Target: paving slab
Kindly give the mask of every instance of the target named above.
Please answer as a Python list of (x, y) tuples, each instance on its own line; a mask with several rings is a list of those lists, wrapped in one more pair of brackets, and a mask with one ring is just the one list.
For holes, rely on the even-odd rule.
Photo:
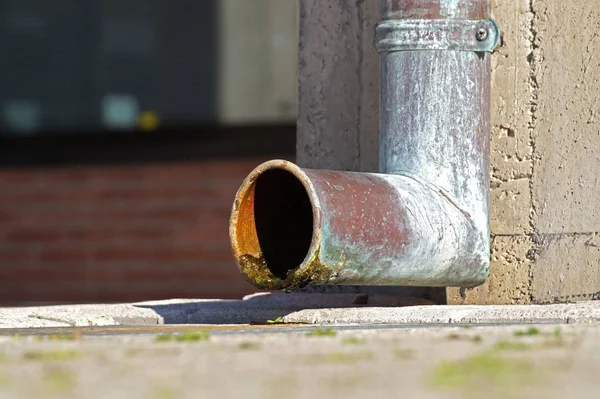
[(552, 323), (556, 324), (573, 323), (596, 323), (600, 321), (600, 302), (582, 302), (573, 304), (537, 305), (461, 306), (418, 306), (395, 308), (375, 308), (371, 307), (338, 309), (309, 309), (298, 311), (283, 317), (284, 322), (292, 323), (337, 324), (420, 324), (424, 323), (437, 324), (452, 323), (475, 324), (513, 324)]
[(422, 299), (401, 298), (387, 295), (347, 294), (280, 294), (262, 293), (248, 296), (240, 300), (181, 299), (125, 304), (109, 304), (41, 306), (10, 308), (0, 308), (0, 328), (57, 327), (125, 325), (129, 326), (175, 324), (242, 324), (261, 323), (280, 318), (286, 323), (335, 324), (432, 324), (456, 323), (477, 324), (568, 323), (595, 323), (600, 321), (600, 302), (585, 302), (570, 304), (494, 306), (435, 306)]
[(259, 293), (247, 296), (240, 300), (196, 299), (177, 299), (126, 304), (93, 304), (0, 308), (0, 328), (52, 327), (69, 326), (143, 325), (176, 324), (246, 324), (254, 322), (265, 322), (301, 310), (313, 308), (345, 308), (353, 306), (362, 306), (368, 303), (372, 306), (406, 306), (432, 303), (424, 299), (395, 297), (391, 295), (337, 294), (281, 294)]

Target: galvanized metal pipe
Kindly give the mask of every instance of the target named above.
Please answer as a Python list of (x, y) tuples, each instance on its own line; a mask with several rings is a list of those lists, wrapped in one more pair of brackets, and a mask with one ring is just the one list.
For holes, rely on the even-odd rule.
[[(434, 50), (430, 51), (384, 51), (380, 51), (381, 85), (380, 108), (380, 169), (382, 173), (408, 175), (428, 182), (439, 188), (462, 209), (470, 214), (487, 246), (481, 250), (487, 253), (489, 244), (490, 94), (491, 54), (486, 52)], [(466, 20), (483, 21), (490, 18), (489, 0), (382, 0), (382, 15), (386, 21), (417, 17), (426, 24), (428, 19), (443, 20)], [(477, 29), (470, 32), (473, 42), (477, 42)]]
[(230, 236), (234, 253), (242, 273), (258, 288), (291, 290), (309, 284), (448, 286), (472, 287), (483, 283), (489, 274), (489, 136), (490, 56), (486, 52), (496, 44), (498, 33), (489, 17), (488, 0), (381, 0), (383, 20), (377, 28), (377, 46), (381, 53), (380, 174), (303, 170), (286, 161), (271, 161), (259, 166), (245, 180), (236, 197), (230, 223)]

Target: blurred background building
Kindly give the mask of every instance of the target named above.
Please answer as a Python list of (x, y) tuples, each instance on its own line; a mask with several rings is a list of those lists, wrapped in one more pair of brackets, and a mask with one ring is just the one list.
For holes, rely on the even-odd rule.
[(0, 0), (0, 305), (47, 302), (131, 301), (180, 297), (209, 297), (232, 298), (255, 291), (238, 272), (229, 247), (228, 219), (233, 197), (243, 178), (259, 162), (275, 157), (293, 160), (295, 149), (297, 21), (295, 0)]

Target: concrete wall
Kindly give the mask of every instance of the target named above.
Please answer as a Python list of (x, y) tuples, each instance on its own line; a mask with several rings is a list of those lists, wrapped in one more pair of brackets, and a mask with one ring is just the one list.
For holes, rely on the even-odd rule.
[[(471, 290), (447, 289), (449, 303), (542, 303), (600, 298), (600, 189), (597, 172), (600, 168), (600, 60), (597, 55), (600, 50), (600, 37), (595, 29), (600, 22), (600, 13), (594, 3), (584, 0), (542, 2), (537, 0), (493, 0), (493, 15), (503, 30), (503, 43), (493, 56), (492, 96), (491, 251), (491, 276), (483, 286)], [(378, 71), (372, 44), (373, 25), (378, 21), (377, 1), (302, 0), (300, 4), (299, 115), (298, 159), (304, 166), (351, 170), (373, 171), (377, 164), (377, 87)]]

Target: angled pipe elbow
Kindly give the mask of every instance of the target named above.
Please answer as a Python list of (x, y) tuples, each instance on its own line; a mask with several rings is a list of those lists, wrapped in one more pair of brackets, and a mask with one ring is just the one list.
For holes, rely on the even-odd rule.
[(461, 209), (440, 189), (406, 176), (301, 169), (289, 161), (273, 160), (258, 166), (245, 180), (236, 197), (230, 222), (230, 236), (235, 257), (242, 273), (258, 288), (292, 290), (310, 284), (438, 286), (452, 286), (471, 287), (481, 284), (488, 276), (489, 240), (486, 232), (480, 230), (472, 215)]

